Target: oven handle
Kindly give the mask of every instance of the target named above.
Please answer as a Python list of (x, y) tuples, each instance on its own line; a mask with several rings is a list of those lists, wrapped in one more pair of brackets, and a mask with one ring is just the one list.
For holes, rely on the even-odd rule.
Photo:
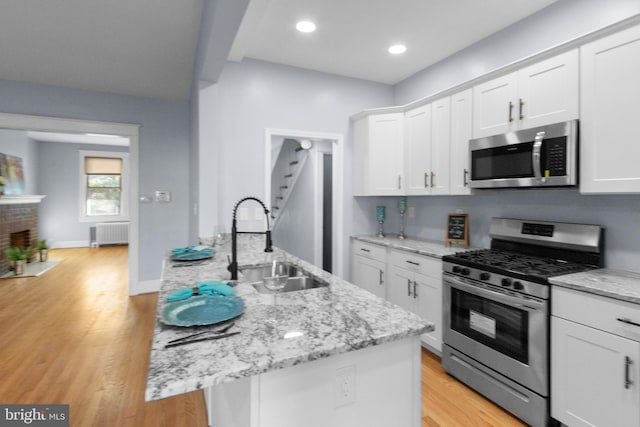
[(544, 138), (546, 133), (543, 131), (537, 133), (534, 139), (532, 154), (532, 160), (534, 176), (537, 179), (544, 182), (542, 175), (541, 166), (541, 154), (542, 142)]
[(524, 303), (522, 298), (517, 297), (506, 294), (478, 286), (471, 285), (455, 277), (445, 273), (443, 276), (444, 283), (451, 285), (451, 287), (459, 289), (477, 296), (484, 297), (504, 304), (513, 307), (522, 309), (529, 312), (545, 311), (545, 305), (544, 301), (539, 301), (528, 299)]

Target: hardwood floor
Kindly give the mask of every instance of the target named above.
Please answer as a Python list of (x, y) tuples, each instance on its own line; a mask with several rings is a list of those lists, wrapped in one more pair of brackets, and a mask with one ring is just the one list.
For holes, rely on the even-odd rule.
[[(129, 297), (127, 286), (127, 248), (122, 246), (89, 249), (50, 249), (49, 258), (61, 260), (60, 264), (39, 277), (0, 279), (0, 403), (45, 404), (65, 403), (70, 405), (71, 426), (205, 427), (207, 422), (202, 391), (149, 403), (143, 401), (150, 345), (157, 300), (157, 293)], [(521, 422), (445, 373), (437, 357), (423, 349), (423, 427), (488, 426), (525, 426)]]

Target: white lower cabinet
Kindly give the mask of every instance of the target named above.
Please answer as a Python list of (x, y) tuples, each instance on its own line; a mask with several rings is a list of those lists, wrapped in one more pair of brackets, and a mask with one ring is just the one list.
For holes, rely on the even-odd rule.
[(562, 288), (554, 287), (552, 291), (551, 344), (551, 416), (569, 427), (580, 426), (620, 427), (640, 426), (640, 306), (594, 295)]
[(389, 278), (387, 285), (387, 299), (409, 311), (413, 312), (426, 320), (435, 324), (435, 331), (422, 335), (422, 341), (430, 347), (440, 352), (442, 348), (442, 262), (436, 258), (414, 254), (404, 251), (392, 249), (389, 254), (388, 272)]
[(386, 298), (386, 248), (381, 246), (359, 241), (354, 241), (352, 248), (352, 283), (382, 298)]

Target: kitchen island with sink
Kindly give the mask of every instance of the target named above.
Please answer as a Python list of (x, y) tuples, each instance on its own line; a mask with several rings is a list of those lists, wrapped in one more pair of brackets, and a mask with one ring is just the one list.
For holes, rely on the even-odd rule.
[(220, 340), (198, 342), (165, 349), (167, 342), (210, 327), (181, 327), (165, 325), (161, 318), (167, 295), (176, 290), (194, 286), (197, 282), (217, 280), (227, 282), (230, 276), (226, 268), (230, 244), (224, 240), (215, 247), (216, 253), (213, 258), (188, 266), (166, 259), (163, 264), (162, 281), (150, 357), (146, 389), (146, 400), (151, 401), (203, 389), (211, 427), (316, 426), (421, 426), (421, 367), (420, 334), (430, 331), (433, 325), (391, 303), (353, 285), (277, 248), (271, 253), (264, 253), (264, 236), (245, 234), (238, 238), (238, 262), (240, 266), (256, 265), (284, 259), (329, 285), (298, 291), (278, 293), (276, 306), (273, 295), (259, 291), (241, 275), (234, 285), (235, 295), (243, 299), (245, 309), (229, 331), (239, 333)]

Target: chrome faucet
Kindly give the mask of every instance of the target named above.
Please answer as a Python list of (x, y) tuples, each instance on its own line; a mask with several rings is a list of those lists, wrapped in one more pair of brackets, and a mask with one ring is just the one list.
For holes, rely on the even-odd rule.
[[(264, 252), (273, 252), (272, 245), (271, 232), (269, 224), (269, 211), (261, 200), (255, 197), (250, 196), (241, 199), (236, 204), (233, 210), (232, 223), (232, 260), (227, 268), (231, 273), (231, 280), (238, 280), (237, 247), (237, 234), (239, 233), (237, 230), (237, 219), (236, 219), (238, 207), (244, 202), (248, 200), (253, 200), (259, 203), (263, 207), (267, 223), (267, 228), (265, 232), (255, 232), (259, 234), (265, 234), (266, 238), (266, 246)], [(249, 234), (254, 232), (245, 232)]]

